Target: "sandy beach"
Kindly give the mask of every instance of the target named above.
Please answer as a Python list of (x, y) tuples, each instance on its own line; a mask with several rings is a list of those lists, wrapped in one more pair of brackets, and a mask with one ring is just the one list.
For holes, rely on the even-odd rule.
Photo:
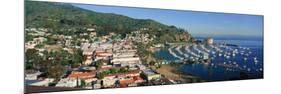
[(165, 65), (161, 65), (161, 67), (156, 70), (157, 72), (165, 76), (165, 78), (170, 79), (168, 80), (180, 81), (184, 83), (189, 83), (198, 82), (202, 82), (204, 81), (199, 78), (191, 75), (184, 74), (178, 71), (177, 70), (176, 68), (178, 67), (174, 66), (173, 66), (169, 64), (163, 64)]

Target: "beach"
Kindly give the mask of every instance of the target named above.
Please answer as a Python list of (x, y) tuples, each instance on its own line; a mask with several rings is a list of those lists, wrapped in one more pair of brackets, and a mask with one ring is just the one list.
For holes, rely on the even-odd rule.
[(183, 73), (177, 70), (177, 68), (180, 66), (174, 66), (170, 64), (162, 64), (164, 65), (160, 65), (162, 66), (156, 70), (156, 71), (164, 76), (169, 80), (178, 81), (176, 82), (185, 83), (189, 83), (198, 82), (202, 82), (204, 81), (199, 78), (198, 77), (186, 74)]

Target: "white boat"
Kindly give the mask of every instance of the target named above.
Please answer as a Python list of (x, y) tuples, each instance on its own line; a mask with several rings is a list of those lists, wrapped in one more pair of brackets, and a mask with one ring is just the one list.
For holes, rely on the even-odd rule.
[(229, 57), (231, 56), (226, 56), (227, 59), (231, 58)]
[(254, 57), (254, 60), (257, 60), (257, 57)]
[(255, 63), (258, 63), (258, 60), (254, 60)]
[(173, 48), (175, 47), (170, 47), (168, 50), (170, 54), (171, 54), (175, 57), (182, 60), (185, 59), (181, 57), (177, 55), (175, 55), (177, 54), (173, 52), (172, 49)]
[(247, 71), (251, 71), (251, 69), (249, 68), (247, 68)]
[(245, 57), (244, 60), (245, 61), (248, 59)]

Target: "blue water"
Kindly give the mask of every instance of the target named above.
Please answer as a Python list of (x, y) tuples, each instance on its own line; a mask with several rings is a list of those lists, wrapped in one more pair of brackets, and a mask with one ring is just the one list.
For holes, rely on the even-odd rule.
[[(241, 47), (246, 47), (250, 49), (248, 50), (244, 50), (245, 53), (251, 52), (252, 53), (247, 56), (243, 55), (239, 53), (234, 56), (227, 59), (223, 56), (219, 56), (217, 53), (210, 56), (215, 57), (212, 59), (210, 64), (186, 64), (182, 66), (177, 69), (187, 74), (189, 74), (200, 77), (201, 78), (208, 81), (221, 81), (226, 80), (243, 79), (258, 78), (262, 78), (263, 76), (263, 41), (261, 40), (240, 40), (234, 39), (236, 40), (232, 40), (226, 39), (228, 40), (215, 40), (215, 43), (219, 43), (224, 42), (230, 44), (235, 44), (240, 46)], [(173, 56), (173, 55), (169, 54), (168, 50), (164, 48), (159, 50), (155, 53), (156, 58), (160, 58), (169, 61), (174, 61), (178, 59)], [(230, 50), (221, 48), (226, 52), (229, 52)], [(256, 64), (254, 61), (254, 56), (258, 62)], [(234, 49), (240, 49), (237, 47), (230, 47)], [(183, 55), (181, 55), (175, 51), (177, 55), (181, 56)], [(247, 60), (243, 59), (247, 57)], [(230, 65), (228, 66), (223, 66), (225, 65)], [(238, 51), (242, 51), (242, 48), (241, 50)]]

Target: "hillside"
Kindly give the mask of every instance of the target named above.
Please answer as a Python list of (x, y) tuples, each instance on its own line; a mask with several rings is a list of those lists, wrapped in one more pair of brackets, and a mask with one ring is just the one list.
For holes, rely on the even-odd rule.
[[(150, 28), (147, 32), (151, 35), (155, 35), (158, 39), (162, 39), (164, 43), (164, 41), (170, 42), (179, 41), (190, 41), (191, 37), (189, 33), (182, 29), (172, 26), (165, 25), (150, 19), (135, 19), (125, 16), (116, 14), (106, 13), (101, 13), (87, 10), (76, 7), (69, 4), (61, 3), (45, 2), (29, 1), (25, 1), (25, 16), (26, 28), (32, 27), (39, 28), (49, 28), (54, 32), (59, 33), (66, 34), (66, 29), (72, 29), (73, 32), (78, 31), (82, 31), (86, 28), (95, 28), (98, 34), (102, 35), (106, 35), (110, 32), (113, 32), (124, 35), (141, 28)], [(67, 31), (67, 34), (75, 34), (73, 33), (68, 33), (72, 31)]]

